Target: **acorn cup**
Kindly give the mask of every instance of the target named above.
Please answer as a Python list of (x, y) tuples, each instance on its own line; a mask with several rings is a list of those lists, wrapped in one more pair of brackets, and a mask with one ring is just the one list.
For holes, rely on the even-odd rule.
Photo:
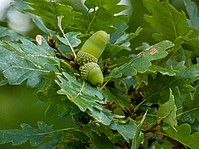
[(104, 80), (103, 74), (98, 64), (93, 62), (88, 62), (90, 63), (86, 63), (86, 64), (82, 66), (81, 65), (79, 69), (81, 73), (81, 77), (89, 82), (93, 85), (95, 86), (100, 85), (102, 85)]
[(104, 80), (103, 74), (98, 64), (97, 64), (99, 56), (100, 57), (104, 50), (108, 41), (108, 35), (106, 32), (102, 31), (97, 31), (99, 32), (94, 33), (83, 45), (81, 49), (77, 54), (76, 63), (81, 66), (80, 67), (79, 69), (81, 74), (81, 77), (89, 82), (93, 85), (95, 86), (99, 85), (102, 85)]

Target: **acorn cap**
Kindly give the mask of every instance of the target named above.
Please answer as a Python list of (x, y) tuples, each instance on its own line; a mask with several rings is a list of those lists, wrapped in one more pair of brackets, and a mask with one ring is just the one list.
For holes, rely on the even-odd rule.
[(91, 63), (86, 63), (86, 64), (82, 66), (81, 65), (79, 69), (81, 73), (81, 77), (86, 80), (88, 81), (95, 86), (100, 85), (102, 85), (104, 80), (104, 78), (101, 70), (98, 64), (93, 62), (89, 62)]
[(95, 62), (95, 63), (99, 60), (97, 58), (90, 54), (82, 51), (81, 50), (77, 53), (77, 57), (76, 60), (77, 64), (81, 66), (87, 63), (91, 62)]
[(88, 39), (86, 41), (83, 45), (81, 49), (81, 51), (88, 53), (92, 55), (98, 59), (100, 57), (104, 50), (108, 41), (108, 34), (105, 32), (101, 30), (99, 31), (98, 31), (95, 33)]

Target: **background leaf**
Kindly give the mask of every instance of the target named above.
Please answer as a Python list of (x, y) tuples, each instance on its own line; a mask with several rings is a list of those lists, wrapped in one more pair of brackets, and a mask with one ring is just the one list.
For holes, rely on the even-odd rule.
[(182, 12), (178, 12), (172, 5), (170, 5), (168, 0), (163, 0), (165, 1), (161, 2), (158, 0), (144, 0), (143, 2), (145, 6), (152, 15), (153, 16), (147, 15), (144, 16), (144, 17), (147, 22), (151, 24), (151, 26), (159, 33), (154, 33), (153, 36), (155, 39), (159, 41), (164, 40), (169, 40), (174, 41), (180, 36), (184, 36), (190, 32), (191, 30), (194, 31), (192, 35), (190, 36), (194, 37), (198, 36), (198, 31), (193, 28), (189, 27), (188, 28), (186, 15)]
[(138, 149), (140, 145), (144, 138), (144, 137), (141, 130), (143, 124), (147, 114), (147, 111), (146, 111), (142, 118), (142, 119), (136, 129), (136, 132), (134, 137), (132, 141), (132, 144), (131, 149)]
[(100, 149), (103, 148), (107, 149), (110, 148), (117, 149), (119, 148), (115, 146), (104, 133), (97, 134), (97, 133), (93, 131), (88, 128), (87, 127), (86, 132), (87, 136), (90, 138), (93, 143), (93, 145), (94, 145), (96, 149)]
[(85, 24), (85, 28), (87, 28), (87, 33), (89, 33), (91, 31), (104, 30), (108, 32), (109, 33), (114, 31), (115, 30), (113, 26), (120, 22), (127, 22), (128, 18), (126, 15), (120, 15), (118, 14), (127, 8), (127, 6), (117, 4), (121, 1), (119, 0), (94, 0), (96, 1), (90, 0), (86, 0), (85, 5), (91, 12), (88, 13), (86, 17), (87, 19), (86, 23)]
[(198, 132), (191, 134), (191, 128), (189, 124), (185, 123), (183, 124), (178, 127), (177, 126), (177, 130), (176, 132), (173, 128), (169, 127), (168, 129), (164, 129), (164, 133), (167, 134), (165, 135), (177, 141), (190, 148), (197, 149), (199, 144), (199, 132)]
[(194, 28), (199, 29), (199, 24), (198, 9), (196, 3), (190, 0), (184, 0), (185, 5), (186, 9), (187, 12), (189, 16), (189, 20), (188, 22), (190, 26)]
[(166, 123), (172, 127), (172, 128), (176, 128), (174, 127), (177, 126), (176, 114), (177, 108), (175, 104), (174, 94), (173, 96), (172, 91), (170, 88), (170, 94), (169, 99), (166, 103), (162, 104), (161, 103), (159, 108), (158, 109), (158, 113), (157, 111), (158, 117), (162, 118), (164, 123)]
[[(80, 20), (81, 13), (79, 12), (73, 11), (73, 9), (71, 6), (57, 3), (58, 2), (51, 2), (40, 0), (36, 0), (26, 1), (16, 0), (13, 4), (14, 7), (18, 9), (18, 10), (27, 14), (32, 18), (35, 23), (40, 29), (46, 33), (56, 34), (53, 32), (59, 32), (59, 29), (57, 23), (58, 22), (57, 17), (60, 16), (64, 16), (63, 20), (62, 21), (62, 28), (65, 30), (75, 30), (79, 24), (80, 26), (81, 24), (81, 18)], [(42, 21), (40, 19), (41, 17)], [(38, 17), (39, 15), (39, 19)]]
[(38, 122), (38, 129), (33, 128), (30, 126), (26, 124), (21, 124), (21, 126), (22, 130), (15, 129), (13, 130), (1, 130), (0, 133), (0, 144), (9, 143), (7, 142), (12, 142), (13, 145), (20, 145), (24, 143), (28, 140), (29, 140), (32, 146), (36, 146), (41, 143), (44, 139), (48, 137), (52, 137), (54, 132), (53, 133), (54, 129), (53, 127), (46, 124), (42, 122)]
[[(149, 80), (148, 81), (149, 85), (148, 86), (145, 90), (145, 96), (151, 102), (155, 102), (155, 103), (159, 102), (162, 103), (166, 102), (169, 98), (169, 88), (174, 89), (177, 87), (180, 89), (180, 92), (188, 93), (189, 91), (193, 91), (192, 83), (197, 80), (198, 80), (199, 74), (198, 69), (199, 71), (199, 66), (197, 65), (196, 65), (189, 67), (184, 66), (184, 62), (180, 63), (179, 64), (175, 69), (174, 69), (176, 73), (176, 76), (171, 77), (163, 75), (157, 74), (157, 75), (153, 80), (153, 78), (149, 76)], [(173, 95), (176, 96), (176, 94)], [(157, 83), (160, 82), (162, 83)]]
[(197, 86), (194, 91), (195, 92), (194, 95), (185, 96), (187, 97), (184, 100), (182, 107), (183, 112), (178, 115), (182, 115), (181, 120), (185, 122), (193, 123), (196, 119), (199, 120), (199, 97), (198, 99), (199, 95), (198, 97), (199, 91), (199, 87)]
[(123, 136), (125, 140), (129, 141), (132, 140), (135, 135), (137, 127), (137, 125), (135, 121), (131, 119), (128, 120), (130, 121), (124, 124), (121, 124), (117, 122), (111, 124), (111, 129), (116, 130)]

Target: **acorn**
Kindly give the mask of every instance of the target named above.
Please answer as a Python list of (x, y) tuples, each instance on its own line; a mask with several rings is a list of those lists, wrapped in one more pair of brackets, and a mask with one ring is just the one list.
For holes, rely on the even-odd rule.
[(108, 41), (108, 34), (105, 32), (101, 30), (95, 33), (88, 39), (86, 41), (83, 45), (81, 49), (77, 54), (76, 62), (81, 66), (89, 62), (94, 62), (96, 63), (103, 52), (105, 48)]
[(98, 64), (94, 62), (91, 62), (87, 63), (81, 66), (80, 67), (79, 69), (81, 73), (81, 77), (89, 82), (93, 85), (95, 86), (100, 85), (102, 85), (104, 80), (103, 74)]

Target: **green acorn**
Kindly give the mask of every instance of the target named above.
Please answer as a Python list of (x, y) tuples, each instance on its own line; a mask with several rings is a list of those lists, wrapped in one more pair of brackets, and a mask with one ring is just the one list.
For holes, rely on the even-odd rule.
[(79, 71), (80, 69), (81, 75), (81, 77), (86, 80), (88, 81), (95, 86), (100, 85), (102, 85), (104, 80), (104, 78), (101, 70), (98, 64), (94, 62), (88, 62), (90, 63), (86, 63), (85, 65), (80, 66)]
[(88, 39), (86, 41), (83, 45), (81, 49), (77, 54), (76, 62), (80, 65), (80, 66), (85, 64), (89, 62), (94, 62), (96, 63), (103, 52), (105, 48), (108, 41), (108, 34), (105, 32), (100, 30), (95, 33)]

